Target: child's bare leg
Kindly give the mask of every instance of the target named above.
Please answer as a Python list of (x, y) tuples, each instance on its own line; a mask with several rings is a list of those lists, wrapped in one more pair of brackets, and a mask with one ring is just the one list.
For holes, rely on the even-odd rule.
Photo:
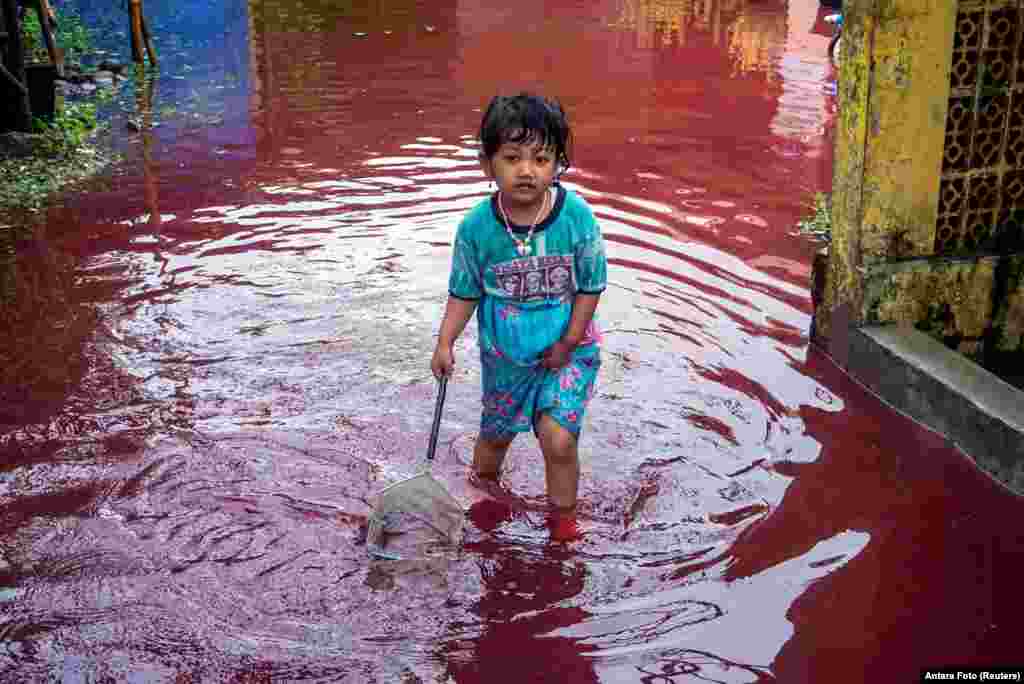
[(579, 464), (576, 437), (546, 413), (539, 418), (537, 425), (537, 433), (545, 460), (546, 485), (549, 501), (560, 511), (570, 513), (574, 511), (576, 505), (579, 475)]
[(476, 477), (487, 480), (497, 481), (504, 459), (513, 440), (514, 436), (496, 440), (486, 439), (481, 435), (476, 442), (473, 455), (473, 473)]

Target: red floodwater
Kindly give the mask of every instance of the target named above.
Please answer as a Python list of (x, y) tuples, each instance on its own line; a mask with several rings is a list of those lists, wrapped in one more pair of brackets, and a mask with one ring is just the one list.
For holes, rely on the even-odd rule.
[[(70, 199), (1, 256), (0, 680), (78, 682), (911, 682), (925, 666), (1018, 662), (1022, 505), (941, 438), (889, 410), (808, 346), (810, 243), (793, 233), (813, 194), (830, 186), (831, 73), (814, 0), (638, 0), (500, 3), (402, 2), (339, 10), (339, 3), (251, 0), (244, 43), (248, 68), (226, 92), (224, 120), (202, 126), (169, 114), (160, 128), (135, 134), (110, 185)], [(460, 216), (490, 191), (474, 160), (480, 108), (493, 93), (522, 87), (560, 96), (572, 117), (578, 149), (566, 183), (593, 204), (608, 241), (611, 283), (599, 310), (606, 332), (605, 361), (581, 446), (582, 540), (550, 544), (543, 521), (543, 468), (532, 436), (515, 442), (505, 480), (514, 496), (495, 501), (467, 484), (465, 475), (480, 412), (473, 326), (458, 346), (459, 370), (449, 389), (435, 474), (470, 511), (463, 547), (431, 558), (371, 563), (360, 535), (375, 493), (423, 465), (435, 389), (427, 367), (445, 296), (451, 237)]]

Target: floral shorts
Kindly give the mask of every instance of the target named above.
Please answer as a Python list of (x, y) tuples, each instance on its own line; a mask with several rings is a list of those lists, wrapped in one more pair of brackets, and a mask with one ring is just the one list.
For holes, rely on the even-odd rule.
[(599, 345), (593, 344), (576, 348), (568, 365), (554, 372), (541, 366), (524, 367), (510, 364), (492, 356), (482, 355), (483, 406), (480, 433), (485, 440), (500, 441), (513, 437), (517, 432), (536, 431), (536, 424), (542, 414), (547, 413), (561, 426), (579, 438), (587, 404), (594, 394), (597, 376), (601, 363)]

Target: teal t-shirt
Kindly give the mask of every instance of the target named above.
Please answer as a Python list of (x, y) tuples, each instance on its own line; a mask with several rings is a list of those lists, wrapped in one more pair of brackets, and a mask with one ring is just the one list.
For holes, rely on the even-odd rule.
[[(450, 294), (460, 299), (479, 300), (477, 315), (481, 355), (522, 367), (538, 366), (540, 354), (564, 334), (570, 321), (574, 296), (578, 294), (599, 294), (606, 288), (607, 266), (601, 231), (590, 207), (579, 195), (555, 183), (556, 196), (552, 210), (546, 219), (535, 228), (530, 256), (521, 256), (507, 232), (497, 206), (496, 195), (474, 207), (461, 222), (456, 234), (449, 285)], [(597, 343), (599, 335), (596, 319), (591, 325), (580, 347)], [(512, 225), (512, 230), (521, 238), (528, 234), (529, 227)]]

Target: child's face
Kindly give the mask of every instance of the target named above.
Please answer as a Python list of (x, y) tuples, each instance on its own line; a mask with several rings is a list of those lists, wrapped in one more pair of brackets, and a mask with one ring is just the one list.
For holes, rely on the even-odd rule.
[(502, 145), (492, 157), (482, 159), (481, 163), (486, 174), (495, 181), (503, 195), (503, 199), (510, 205), (529, 206), (537, 206), (543, 199), (543, 195), (553, 182), (556, 171), (555, 152), (553, 146), (542, 147), (536, 142), (516, 143), (507, 142)]

